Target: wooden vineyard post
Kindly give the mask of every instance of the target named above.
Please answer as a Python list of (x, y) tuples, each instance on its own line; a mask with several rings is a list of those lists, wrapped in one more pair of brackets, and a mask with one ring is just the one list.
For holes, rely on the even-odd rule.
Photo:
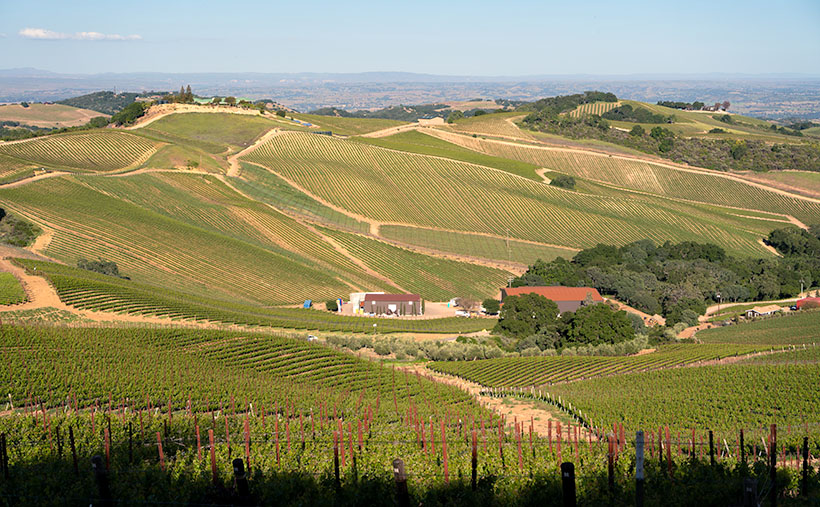
[(770, 466), (770, 479), (771, 483), (770, 494), (771, 507), (775, 507), (777, 503), (776, 471), (777, 461), (777, 451), (776, 438), (777, 434), (776, 429), (776, 425), (772, 424), (770, 428), (770, 444), (769, 448)]
[[(75, 470), (75, 476), (79, 476), (78, 462), (74, 437), (73, 428), (69, 425), (69, 441), (71, 449), (73, 462), (74, 472)], [(5, 448), (5, 439), (4, 441), (4, 450)]]
[(96, 455), (91, 459), (92, 468), (99, 493), (102, 506), (103, 505), (112, 505), (112, 501), (109, 484), (107, 473), (101, 456)]
[(610, 494), (614, 494), (614, 490), (615, 486), (614, 481), (614, 435), (610, 434), (608, 437), (608, 452), (607, 456), (608, 464), (608, 482), (609, 490)]
[(208, 430), (210, 449), (210, 457), (212, 476), (212, 480), (215, 486), (218, 484), (218, 480), (216, 460), (215, 456), (214, 433), (213, 428)]
[(471, 487), (474, 492), (477, 488), (477, 465), (478, 461), (477, 454), (477, 436), (476, 431), (474, 428), (472, 431), (472, 448), (471, 471)]
[(576, 507), (576, 494), (575, 475), (574, 464), (570, 462), (566, 462), (561, 464), (562, 487), (563, 507)]
[(202, 460), (201, 450), (201, 446), (200, 431), (198, 423), (195, 427), (197, 443), (197, 457), (198, 461)]
[(808, 483), (809, 463), (808, 440), (807, 436), (803, 438), (802, 455), (803, 461), (802, 465), (802, 469), (801, 486), (800, 493), (802, 497), (808, 495)]
[(713, 431), (709, 430), (708, 434), (709, 438), (709, 447), (710, 461), (711, 467), (715, 465), (714, 443), (713, 435)]
[(157, 439), (158, 451), (160, 463), (160, 467), (163, 472), (165, 471), (165, 463), (163, 450), (162, 445), (162, 439), (161, 434), (160, 432), (156, 432)]
[(109, 428), (104, 428), (104, 436), (105, 456), (105, 460), (106, 470), (110, 470), (110, 437)]
[(228, 457), (230, 460), (231, 454), (231, 443), (228, 423), (228, 419), (227, 414), (223, 414), (225, 423), (225, 428), (226, 440), (228, 452)]
[(8, 467), (7, 438), (5, 433), (0, 434), (0, 470), (1, 468), (4, 479), (8, 480), (10, 475)]
[(639, 430), (636, 434), (636, 476), (636, 507), (643, 507), (644, 501), (644, 483), (645, 479), (644, 472), (644, 432)]
[(407, 481), (404, 464), (402, 460), (397, 458), (392, 462), (394, 476), (397, 500), (398, 507), (409, 507), (409, 495), (407, 485)]
[(337, 431), (334, 431), (333, 435), (334, 441), (333, 443), (334, 447), (334, 469), (335, 485), (337, 492), (340, 490), (340, 482), (339, 459), (339, 435)]
[(745, 441), (744, 443), (744, 430), (740, 428), (739, 441), (739, 455), (741, 463), (744, 465), (746, 464)]
[(448, 461), (447, 444), (446, 437), (445, 424), (443, 420), (441, 422), (442, 444), (442, 449), (444, 468), (444, 472), (445, 484), (449, 484), (449, 474)]
[(278, 413), (275, 422), (274, 437), (275, 443), (276, 457), (276, 461), (278, 467), (280, 464), (280, 455), (279, 432), (279, 424)]
[(250, 473), (251, 464), (250, 463), (250, 437), (249, 420), (246, 415), (244, 432), (245, 440), (245, 454), (247, 465), (247, 469)]

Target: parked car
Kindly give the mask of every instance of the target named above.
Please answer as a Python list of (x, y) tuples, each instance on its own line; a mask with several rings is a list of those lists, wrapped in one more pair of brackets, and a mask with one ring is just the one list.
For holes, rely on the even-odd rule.
[(307, 341), (311, 342), (319, 340), (318, 339), (318, 337), (314, 335), (308, 335), (307, 340)]

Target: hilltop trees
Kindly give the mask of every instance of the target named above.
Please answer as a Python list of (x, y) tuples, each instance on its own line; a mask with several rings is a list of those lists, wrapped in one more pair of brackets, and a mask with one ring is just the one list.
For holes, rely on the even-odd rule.
[(533, 335), (542, 334), (551, 334), (557, 332), (557, 319), (559, 311), (555, 302), (537, 294), (527, 294), (519, 296), (508, 296), (504, 301), (504, 305), (501, 309), (499, 320), (493, 332), (516, 338), (522, 338)]
[(673, 244), (668, 242), (659, 246), (646, 239), (619, 247), (600, 244), (580, 252), (570, 261), (560, 257), (550, 262), (537, 261), (521, 276), (512, 281), (512, 286), (540, 285), (591, 286), (649, 314), (659, 313), (665, 316), (669, 325), (679, 322), (694, 324), (709, 304), (718, 300), (718, 292), (722, 301), (741, 301), (773, 299), (793, 296), (799, 292), (801, 279), (806, 288), (820, 281), (820, 239), (814, 234), (794, 227), (772, 231), (766, 241), (783, 254), (783, 258), (749, 259), (734, 259), (717, 245), (688, 242)]

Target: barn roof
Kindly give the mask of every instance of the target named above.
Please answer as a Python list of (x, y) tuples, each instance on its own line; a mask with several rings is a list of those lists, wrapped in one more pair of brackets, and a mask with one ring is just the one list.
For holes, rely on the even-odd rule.
[(584, 301), (589, 293), (595, 302), (603, 302), (603, 298), (595, 288), (587, 287), (542, 286), (526, 286), (528, 287), (507, 288), (503, 289), (507, 296), (518, 296), (526, 294), (538, 294), (554, 301)]
[(776, 304), (772, 304), (774, 305), (758, 306), (754, 307), (748, 311), (762, 314), (769, 313), (782, 310), (780, 306)]
[(385, 302), (405, 302), (416, 301), (420, 300), (420, 296), (416, 294), (366, 294), (364, 301)]

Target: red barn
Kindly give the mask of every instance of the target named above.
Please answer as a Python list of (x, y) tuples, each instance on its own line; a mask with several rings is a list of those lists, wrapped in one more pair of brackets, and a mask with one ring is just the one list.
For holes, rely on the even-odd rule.
[(540, 286), (526, 286), (528, 287), (506, 288), (501, 289), (502, 303), (505, 298), (509, 296), (518, 296), (526, 294), (537, 294), (545, 297), (553, 301), (557, 304), (560, 313), (569, 312), (575, 312), (577, 309), (586, 304), (596, 304), (604, 301), (597, 289), (589, 287)]

